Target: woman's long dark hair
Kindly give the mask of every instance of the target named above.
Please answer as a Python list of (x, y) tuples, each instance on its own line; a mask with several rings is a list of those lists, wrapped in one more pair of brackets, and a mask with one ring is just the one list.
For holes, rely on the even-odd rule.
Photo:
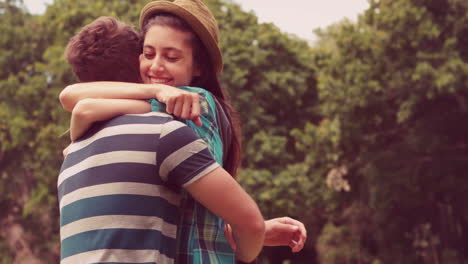
[(142, 39), (144, 40), (146, 34), (151, 26), (157, 25), (169, 27), (179, 31), (191, 33), (192, 37), (192, 45), (195, 65), (201, 72), (200, 76), (194, 78), (190, 84), (192, 86), (203, 88), (212, 93), (221, 105), (228, 118), (232, 130), (229, 149), (228, 153), (223, 153), (223, 158), (224, 162), (223, 167), (234, 177), (236, 177), (238, 168), (240, 167), (241, 159), (241, 149), (240, 122), (237, 114), (229, 103), (228, 97), (221, 87), (217, 74), (210, 60), (209, 54), (202, 42), (187, 23), (178, 17), (168, 13), (162, 13), (154, 16), (148, 20), (142, 30)]

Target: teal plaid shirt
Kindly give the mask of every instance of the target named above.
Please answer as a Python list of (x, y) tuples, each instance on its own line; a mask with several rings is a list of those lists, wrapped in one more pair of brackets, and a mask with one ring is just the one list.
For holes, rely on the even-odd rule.
[[(224, 221), (215, 215), (192, 198), (185, 190), (181, 208), (182, 212), (182, 216), (178, 226), (177, 237), (177, 252), (176, 263), (181, 264), (211, 264), (209, 263), (231, 264), (235, 264), (235, 256), (224, 234)], [(200, 117), (203, 124), (200, 128), (190, 120), (179, 119), (184, 123), (195, 131), (197, 135), (209, 145), (210, 152), (219, 164), (222, 165), (223, 157), (223, 146), (216, 118), (216, 104), (212, 95), (202, 88), (182, 86), (177, 88), (200, 94), (201, 115)], [(165, 112), (165, 105), (152, 98), (150, 101), (153, 112)]]

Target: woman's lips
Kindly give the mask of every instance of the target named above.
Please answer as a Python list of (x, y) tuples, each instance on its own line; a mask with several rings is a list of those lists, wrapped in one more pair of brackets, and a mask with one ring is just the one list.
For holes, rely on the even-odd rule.
[(151, 83), (160, 84), (166, 84), (170, 83), (171, 79), (169, 78), (153, 77), (149, 77), (149, 79)]

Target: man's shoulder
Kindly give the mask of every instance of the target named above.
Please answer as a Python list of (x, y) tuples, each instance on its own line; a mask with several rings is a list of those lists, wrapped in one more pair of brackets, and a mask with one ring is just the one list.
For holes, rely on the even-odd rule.
[(174, 117), (168, 114), (159, 112), (148, 112), (150, 113), (138, 114), (127, 114), (115, 117), (111, 119), (101, 122), (102, 128), (107, 127), (125, 125), (144, 125), (149, 124), (147, 125), (161, 124), (161, 125), (174, 120)]
[[(121, 151), (136, 151), (157, 152), (161, 138), (169, 134), (172, 135), (166, 138), (175, 138), (176, 140), (180, 137), (185, 137), (188, 133), (178, 133), (178, 128), (182, 128), (186, 125), (176, 120), (171, 116), (163, 113), (149, 113), (145, 114), (131, 114), (119, 116), (106, 121), (94, 124), (92, 128), (88, 130), (84, 136), (71, 144), (67, 157), (80, 157), (74, 160), (83, 160), (90, 156), (105, 153), (115, 153)], [(71, 159), (67, 159), (67, 164), (72, 163)]]
[(92, 137), (97, 134), (103, 134), (109, 133), (114, 134), (124, 134), (128, 133), (132, 134), (136, 131), (140, 134), (159, 132), (167, 123), (176, 122), (173, 116), (164, 113), (156, 112), (149, 112), (151, 113), (139, 114), (129, 114), (118, 116), (108, 120), (96, 122), (93, 125), (78, 141), (85, 140)]
[(173, 116), (166, 113), (158, 112), (147, 112), (149, 113), (137, 114), (127, 114), (115, 117), (106, 121), (112, 123), (112, 121), (116, 120), (118, 122), (129, 122), (146, 123), (144, 122), (153, 123), (155, 122), (160, 123), (169, 122), (174, 120)]
[(180, 138), (185, 138), (195, 140), (200, 138), (184, 123), (176, 119), (170, 114), (158, 112), (150, 112), (143, 114), (128, 114), (117, 117), (107, 122), (105, 128), (116, 126), (120, 126), (130, 133), (134, 133), (130, 131), (138, 131), (137, 135), (140, 131), (152, 131), (160, 135), (161, 138), (171, 134), (169, 138), (173, 138), (176, 140), (180, 140)]

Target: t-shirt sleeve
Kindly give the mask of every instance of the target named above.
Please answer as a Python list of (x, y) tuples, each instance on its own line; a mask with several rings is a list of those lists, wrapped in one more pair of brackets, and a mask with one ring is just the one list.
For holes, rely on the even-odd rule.
[(164, 124), (161, 130), (160, 138), (156, 156), (158, 173), (162, 179), (170, 184), (185, 187), (212, 171), (220, 166), (215, 160), (211, 154), (206, 143), (202, 140), (188, 127), (184, 124), (178, 121), (171, 121)]

